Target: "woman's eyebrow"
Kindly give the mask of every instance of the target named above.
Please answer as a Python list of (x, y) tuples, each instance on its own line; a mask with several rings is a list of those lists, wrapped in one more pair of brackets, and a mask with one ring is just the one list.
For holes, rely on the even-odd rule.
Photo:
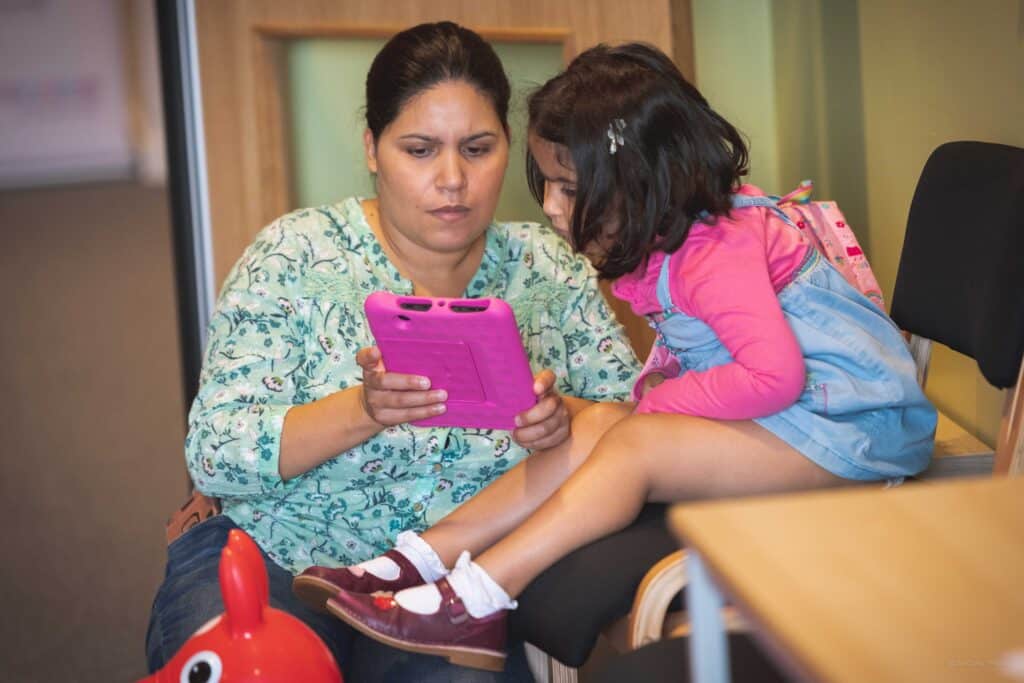
[(497, 133), (490, 131), (483, 131), (464, 138), (459, 142), (463, 143), (474, 142), (480, 140), (484, 138), (493, 137), (497, 137)]
[(412, 133), (410, 134), (403, 135), (398, 138), (400, 140), (414, 140), (429, 143), (440, 143), (442, 142), (440, 138), (430, 136), (422, 134)]
[[(399, 137), (398, 140), (414, 140), (434, 144), (442, 144), (443, 140), (441, 138), (418, 133), (410, 133)], [(490, 131), (483, 131), (460, 139), (460, 144), (477, 141), (484, 138), (497, 137), (497, 133)]]

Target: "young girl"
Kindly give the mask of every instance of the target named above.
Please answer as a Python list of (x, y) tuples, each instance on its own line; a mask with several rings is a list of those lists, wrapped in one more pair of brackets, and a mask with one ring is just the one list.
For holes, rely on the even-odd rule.
[[(659, 337), (634, 391), (635, 405), (621, 408), (622, 418), (601, 435), (587, 460), (544, 502), (512, 529), (488, 518), (501, 502), (500, 486), (487, 489), (422, 536), (404, 532), (395, 550), (360, 567), (312, 571), (304, 580), (325, 589), (310, 596), (334, 614), (375, 639), (405, 650), (443, 655), (459, 663), (490, 668), (502, 665), (505, 617), (515, 598), (535, 576), (572, 550), (630, 524), (645, 502), (769, 493), (836, 485), (849, 481), (896, 480), (923, 470), (930, 457), (937, 414), (916, 384), (914, 364), (894, 323), (841, 277), (757, 188), (739, 183), (746, 171), (747, 151), (736, 129), (719, 116), (665, 55), (646, 45), (588, 49), (530, 99), (530, 186), (556, 229), (591, 259), (602, 276), (615, 279), (612, 292), (650, 320)], [(447, 568), (459, 549), (481, 554), (472, 562), (464, 551), (451, 571)], [(367, 596), (367, 592), (396, 589), (394, 596)], [(585, 426), (588, 408), (574, 420)]]

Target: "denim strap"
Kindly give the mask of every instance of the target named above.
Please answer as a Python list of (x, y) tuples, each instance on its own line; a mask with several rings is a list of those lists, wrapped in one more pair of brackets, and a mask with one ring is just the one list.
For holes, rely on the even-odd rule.
[(659, 304), (662, 310), (662, 314), (666, 318), (674, 313), (674, 305), (671, 298), (670, 285), (669, 281), (670, 273), (670, 262), (673, 254), (666, 254), (661, 266), (657, 283), (656, 291)]
[(736, 194), (732, 196), (732, 204), (733, 208), (743, 208), (756, 206), (768, 208), (778, 215), (782, 220), (793, 227), (797, 227), (790, 217), (780, 208), (776, 199), (768, 196), (753, 196)]

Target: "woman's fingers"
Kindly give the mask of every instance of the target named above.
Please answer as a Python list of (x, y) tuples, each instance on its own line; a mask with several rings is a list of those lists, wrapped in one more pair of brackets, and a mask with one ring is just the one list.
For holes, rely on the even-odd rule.
[(569, 422), (567, 410), (564, 416), (558, 412), (544, 420), (530, 424), (516, 429), (513, 434), (514, 438), (521, 443), (528, 442), (532, 442), (546, 437), (569, 427)]
[(521, 445), (532, 450), (546, 448), (556, 445), (568, 437), (570, 429), (570, 416), (567, 408), (559, 395), (552, 392), (542, 397), (537, 404), (517, 417), (517, 423), (521, 426), (513, 432), (513, 439)]
[(434, 404), (432, 405), (413, 408), (393, 409), (383, 409), (378, 412), (374, 419), (383, 424), (391, 425), (420, 420), (436, 416), (444, 413), (446, 409), (445, 404)]
[(394, 391), (368, 392), (367, 401), (376, 410), (413, 408), (442, 403), (447, 399), (447, 392), (440, 390), (434, 391), (413, 391), (400, 392)]
[(383, 372), (364, 372), (364, 383), (369, 383), (376, 390), (387, 391), (412, 392), (423, 393), (431, 386), (428, 378), (420, 376), (399, 373)]
[(570, 426), (568, 421), (560, 422), (553, 419), (540, 424), (516, 430), (513, 434), (514, 440), (522, 446), (530, 450), (541, 450), (557, 446), (570, 436)]
[(558, 413), (559, 409), (564, 409), (564, 405), (559, 394), (550, 394), (541, 397), (535, 405), (517, 416), (516, 421), (517, 425), (524, 428), (542, 423)]
[(443, 413), (446, 409), (447, 392), (443, 390), (430, 390), (430, 381), (427, 377), (400, 373), (389, 373), (384, 368), (379, 350), (375, 346), (358, 350), (356, 360), (363, 370), (363, 385), (362, 402), (367, 414), (379, 424), (391, 425), (423, 419)]
[(551, 391), (557, 378), (551, 369), (545, 369), (535, 375), (533, 389), (536, 396), (540, 397)]
[(356, 355), (356, 360), (363, 370), (364, 384), (374, 389), (392, 391), (420, 391), (429, 389), (430, 381), (428, 377), (399, 373), (387, 373), (383, 365), (378, 347), (366, 347), (359, 350)]
[(380, 363), (381, 359), (381, 355), (379, 349), (374, 346), (372, 347), (366, 347), (359, 349), (356, 355), (356, 362), (365, 372), (375, 370)]
[(447, 409), (444, 400), (448, 397), (444, 391), (416, 392), (381, 392), (367, 391), (364, 386), (363, 403), (367, 414), (376, 422), (386, 425), (398, 424), (426, 418), (444, 413)]

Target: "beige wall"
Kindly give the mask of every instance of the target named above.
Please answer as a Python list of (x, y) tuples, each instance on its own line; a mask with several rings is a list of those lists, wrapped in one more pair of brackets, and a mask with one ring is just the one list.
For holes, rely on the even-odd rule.
[[(872, 263), (885, 292), (892, 292), (909, 205), (918, 175), (930, 151), (943, 142), (960, 139), (991, 141), (1024, 147), (1024, 40), (1021, 13), (1024, 7), (1018, 0), (860, 0), (859, 9), (868, 213)], [(972, 360), (941, 347), (934, 356), (927, 392), (940, 408), (992, 444), (997, 437), (1003, 393), (988, 386)]]
[[(892, 293), (912, 192), (928, 154), (941, 143), (958, 139), (977, 139), (1024, 146), (1024, 4), (1015, 0), (693, 0), (697, 82), (714, 106), (751, 136), (753, 180), (772, 192), (785, 192), (802, 178), (814, 178), (817, 198), (837, 200), (862, 242), (888, 299)], [(937, 348), (934, 355), (927, 393), (938, 407), (990, 444), (997, 438), (1003, 393), (988, 386), (972, 360), (944, 348)]]

